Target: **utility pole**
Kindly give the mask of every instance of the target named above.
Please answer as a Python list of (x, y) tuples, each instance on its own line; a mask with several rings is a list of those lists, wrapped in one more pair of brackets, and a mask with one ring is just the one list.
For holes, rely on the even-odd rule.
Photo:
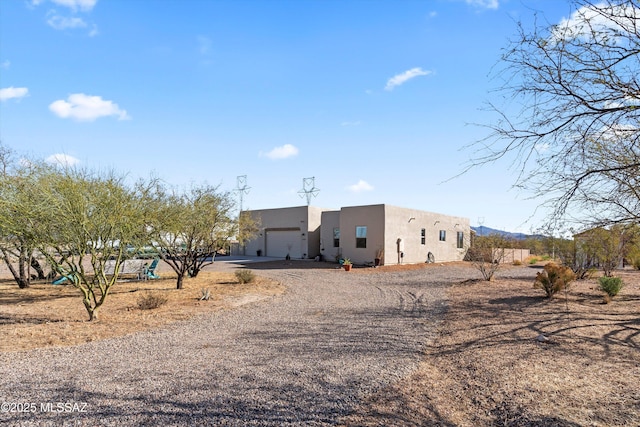
[(241, 213), (243, 209), (243, 203), (244, 195), (249, 193), (250, 188), (252, 187), (247, 186), (247, 175), (237, 176), (237, 186), (235, 190), (235, 191), (239, 193), (240, 205), (239, 203), (240, 211)]
[(309, 206), (312, 197), (317, 197), (318, 193), (321, 190), (315, 187), (315, 177), (308, 178), (303, 178), (303, 189), (297, 192), (301, 198), (306, 197), (307, 206)]
[[(240, 204), (239, 202), (238, 225), (238, 237), (241, 242), (242, 240), (242, 232), (240, 228), (241, 226), (240, 216), (243, 210), (243, 205), (244, 195), (249, 193), (250, 188), (247, 184), (247, 175), (237, 176), (237, 186), (235, 190), (239, 194)], [(243, 243), (241, 249), (243, 255), (246, 251), (246, 248)]]

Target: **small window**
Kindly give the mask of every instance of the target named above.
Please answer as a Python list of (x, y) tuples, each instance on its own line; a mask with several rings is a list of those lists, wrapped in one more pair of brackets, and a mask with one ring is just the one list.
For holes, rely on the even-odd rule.
[(357, 226), (356, 229), (356, 248), (366, 248), (367, 232), (367, 227), (365, 226)]
[(464, 246), (464, 233), (459, 231), (458, 233), (457, 231), (457, 248), (462, 249)]
[(340, 245), (340, 229), (338, 228), (334, 228), (333, 231), (333, 247), (339, 247)]
[(425, 245), (426, 243), (426, 229), (422, 228), (421, 231), (421, 245)]
[(442, 241), (446, 241), (446, 230), (440, 230), (439, 233), (439, 240)]

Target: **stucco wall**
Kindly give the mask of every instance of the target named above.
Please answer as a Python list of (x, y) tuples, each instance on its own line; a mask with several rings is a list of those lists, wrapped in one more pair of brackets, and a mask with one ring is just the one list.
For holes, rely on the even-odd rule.
[[(446, 215), (430, 212), (385, 205), (386, 228), (385, 257), (385, 264), (412, 263), (426, 263), (429, 252), (433, 254), (436, 262), (443, 262), (463, 260), (467, 249), (457, 249), (457, 232), (463, 232), (464, 248), (468, 247), (470, 234), (470, 226), (468, 218)], [(397, 239), (402, 241), (400, 250), (405, 256), (399, 258)], [(445, 232), (445, 241), (440, 241), (440, 230)], [(425, 229), (425, 241), (422, 245), (421, 230)]]
[(310, 206), (308, 206), (307, 229), (307, 235), (308, 235), (306, 247), (307, 258), (314, 258), (320, 254), (321, 224), (322, 213), (326, 209)]
[[(340, 212), (341, 247), (343, 256), (349, 258), (352, 262), (357, 264), (368, 263), (373, 263), (377, 251), (385, 246), (384, 238), (385, 234), (385, 205), (369, 205), (367, 206), (343, 207)], [(367, 226), (366, 248), (356, 248), (356, 226)]]
[[(381, 204), (377, 205), (345, 207), (338, 211), (306, 206), (287, 208), (247, 211), (260, 222), (260, 232), (255, 238), (247, 243), (245, 253), (254, 256), (260, 249), (263, 255), (269, 255), (265, 242), (266, 232), (270, 230), (298, 230), (300, 234), (300, 254), (309, 258), (322, 254), (325, 259), (331, 261), (339, 253), (358, 264), (373, 263), (379, 252), (383, 251), (382, 264), (421, 263), (427, 261), (428, 254), (432, 253), (436, 262), (442, 262), (463, 260), (469, 244), (470, 231), (469, 220), (465, 218)], [(367, 227), (366, 248), (356, 248), (356, 229), (359, 225)], [(333, 230), (336, 226), (340, 228), (340, 248), (333, 247)], [(457, 248), (457, 232), (462, 232), (464, 236), (464, 248)], [(440, 241), (440, 230), (445, 231), (445, 241)], [(421, 233), (425, 229), (425, 241), (423, 245)], [(398, 246), (398, 238), (402, 242)], [(400, 251), (404, 256), (400, 257)]]
[(331, 261), (335, 260), (337, 255), (341, 252), (340, 246), (334, 248), (334, 241), (333, 230), (340, 227), (340, 211), (324, 211), (321, 215), (321, 231), (320, 252), (326, 261)]
[(300, 246), (299, 252), (303, 257), (312, 258), (319, 254), (320, 238), (321, 212), (325, 210), (321, 208), (308, 206), (258, 210), (247, 211), (259, 225), (259, 232), (254, 238), (246, 242), (245, 247), (245, 255), (255, 256), (259, 249), (264, 257), (264, 255), (270, 256), (266, 243), (267, 231), (288, 230), (299, 230), (299, 240), (295, 243)]

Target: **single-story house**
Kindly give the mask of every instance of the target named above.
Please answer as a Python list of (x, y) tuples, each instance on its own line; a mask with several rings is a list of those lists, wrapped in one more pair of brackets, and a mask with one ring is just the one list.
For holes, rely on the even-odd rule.
[(332, 210), (309, 206), (246, 211), (259, 224), (259, 231), (256, 236), (245, 244), (245, 255), (262, 255), (271, 257), (312, 258), (321, 257), (327, 260), (348, 258), (355, 264), (377, 263), (387, 265), (406, 263), (443, 262), (463, 260), (469, 246), (470, 232), (470, 223), (468, 218), (452, 216), (383, 204), (345, 207), (338, 210)]

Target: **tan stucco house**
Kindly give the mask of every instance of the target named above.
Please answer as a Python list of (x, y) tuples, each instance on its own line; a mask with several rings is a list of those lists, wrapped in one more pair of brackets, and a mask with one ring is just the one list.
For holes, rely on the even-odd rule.
[(468, 218), (459, 217), (381, 204), (375, 205), (344, 207), (338, 210), (332, 210), (309, 206), (246, 211), (258, 222), (260, 229), (258, 235), (245, 244), (245, 254), (284, 258), (288, 255), (293, 259), (322, 257), (329, 261), (343, 256), (358, 264), (373, 264), (378, 258), (381, 265), (389, 265), (405, 263), (443, 262), (463, 260), (469, 245), (470, 223)]

